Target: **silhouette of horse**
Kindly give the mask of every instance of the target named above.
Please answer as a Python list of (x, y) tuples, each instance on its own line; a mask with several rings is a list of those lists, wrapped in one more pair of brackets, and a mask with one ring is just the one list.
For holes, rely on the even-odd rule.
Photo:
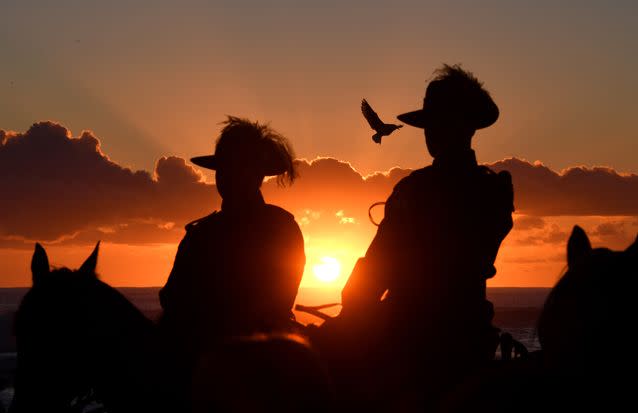
[(235, 337), (224, 342), (214, 351), (208, 352), (201, 357), (193, 376), (193, 413), (228, 412), (329, 412), (335, 410), (333, 388), (331, 381), (319, 359), (305, 338), (297, 334), (271, 332), (262, 334)]
[(635, 302), (638, 289), (638, 239), (624, 251), (612, 251), (606, 248), (593, 249), (586, 234), (580, 227), (575, 226), (567, 247), (568, 269), (548, 296), (539, 320), (538, 333), (546, 364), (552, 368), (583, 374), (594, 369), (604, 369), (609, 366), (608, 360), (618, 349), (619, 344), (615, 338), (622, 334), (629, 327), (636, 324), (638, 312)]
[(576, 225), (568, 242), (567, 253), (568, 269), (548, 296), (538, 322), (538, 335), (543, 353), (543, 365), (557, 383), (571, 383), (566, 395), (587, 394), (585, 405), (592, 400), (605, 403), (611, 400), (622, 400), (632, 394), (622, 390), (627, 382), (622, 378), (634, 375), (638, 360), (633, 343), (623, 339), (635, 328), (638, 317), (638, 308), (635, 303), (638, 286), (638, 239), (624, 251), (613, 251), (606, 248), (592, 248), (587, 233)]
[(174, 356), (169, 353), (155, 324), (144, 315), (118, 291), (97, 278), (95, 271), (100, 243), (77, 271), (64, 268), (50, 270), (47, 252), (37, 243), (31, 264), (33, 285), (24, 297), (16, 313), (15, 328), (18, 356), (14, 399), (10, 411), (14, 413), (35, 412), (81, 412), (97, 401), (107, 412), (145, 412), (270, 411), (330, 411), (333, 397), (330, 380), (306, 341), (293, 335), (264, 334), (245, 338), (231, 338), (200, 356), (192, 380), (180, 381), (180, 369)]
[(23, 299), (16, 314), (15, 329), (18, 354), (15, 393), (11, 411), (15, 413), (30, 412), (66, 412), (81, 411), (87, 396), (93, 395), (111, 412), (169, 411), (175, 403), (166, 396), (171, 394), (169, 386), (170, 368), (161, 362), (154, 324), (148, 319), (119, 292), (98, 279), (95, 273), (99, 244), (78, 270), (64, 268), (50, 270), (47, 254), (42, 246), (36, 244), (31, 264), (33, 284)]
[(307, 312), (325, 320), (321, 326), (311, 325), (306, 326), (306, 333), (328, 371), (335, 386), (339, 411), (403, 411), (422, 410), (427, 403), (424, 394), (425, 382), (428, 372), (421, 368), (421, 360), (416, 351), (406, 351), (405, 336), (395, 335), (396, 328), (390, 320), (382, 303), (376, 306), (371, 306), (364, 317), (330, 317), (319, 310), (335, 305), (329, 304), (313, 307), (300, 305), (296, 306), (296, 310)]
[(548, 295), (538, 322), (537, 330), (542, 351), (505, 364), (461, 389), (448, 400), (446, 411), (462, 412), (471, 411), (511, 412), (512, 406), (525, 411), (597, 411), (622, 411), (627, 402), (635, 405), (631, 380), (625, 379), (634, 375), (638, 360), (633, 343), (621, 338), (630, 335), (638, 317), (638, 308), (635, 303), (638, 286), (638, 239), (624, 251), (613, 251), (607, 248), (592, 248), (588, 237), (582, 228), (575, 226), (567, 244), (567, 270)]

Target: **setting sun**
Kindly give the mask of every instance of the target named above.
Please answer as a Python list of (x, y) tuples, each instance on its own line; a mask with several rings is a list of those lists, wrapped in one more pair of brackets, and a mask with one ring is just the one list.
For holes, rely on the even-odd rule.
[(340, 274), (341, 266), (338, 260), (334, 258), (330, 257), (323, 257), (320, 259), (321, 263), (313, 266), (313, 271), (316, 278), (323, 282), (331, 282), (337, 279)]

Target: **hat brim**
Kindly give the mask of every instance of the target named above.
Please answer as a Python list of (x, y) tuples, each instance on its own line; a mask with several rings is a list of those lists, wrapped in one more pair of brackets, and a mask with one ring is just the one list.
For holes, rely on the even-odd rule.
[[(488, 127), (495, 123), (499, 115), (499, 111), (495, 104), (491, 104), (484, 110), (480, 113), (474, 121), (470, 121), (470, 125), (476, 130)], [(413, 111), (398, 115), (397, 118), (404, 123), (411, 126), (423, 129), (427, 124), (430, 112), (429, 112), (424, 109)]]
[(410, 126), (421, 128), (425, 128), (426, 118), (426, 112), (422, 109), (418, 110), (401, 114), (397, 116), (400, 121)]
[(209, 155), (205, 156), (200, 156), (191, 158), (190, 161), (196, 165), (207, 169), (216, 170), (217, 168), (217, 160), (215, 155)]
[[(207, 169), (214, 170), (218, 170), (218, 161), (216, 155), (209, 155), (205, 156), (200, 156), (191, 158), (190, 161), (196, 165)], [(286, 172), (286, 167), (275, 162), (271, 164), (264, 165), (261, 172), (266, 176), (274, 176), (282, 174)]]

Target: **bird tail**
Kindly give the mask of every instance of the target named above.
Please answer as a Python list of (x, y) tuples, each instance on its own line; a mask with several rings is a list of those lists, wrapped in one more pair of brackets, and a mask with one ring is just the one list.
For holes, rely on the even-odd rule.
[(381, 140), (383, 135), (379, 134), (381, 133), (377, 133), (373, 135), (372, 138), (373, 141), (378, 144), (381, 144)]

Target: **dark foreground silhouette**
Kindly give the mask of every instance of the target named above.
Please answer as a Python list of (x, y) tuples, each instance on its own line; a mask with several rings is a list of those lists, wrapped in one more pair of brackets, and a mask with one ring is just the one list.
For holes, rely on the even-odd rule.
[[(540, 352), (529, 354), (523, 346), (493, 326), (494, 307), (486, 298), (486, 280), (495, 275), (494, 263), (501, 243), (512, 228), (513, 190), (510, 175), (478, 165), (470, 143), (476, 131), (494, 124), (500, 111), (480, 82), (458, 66), (444, 66), (426, 89), (423, 109), (398, 116), (404, 123), (422, 128), (433, 163), (398, 182), (385, 205), (385, 216), (365, 256), (358, 261), (342, 293), (342, 312), (319, 327), (297, 325), (291, 312), (305, 263), (302, 235), (291, 214), (264, 201), (259, 188), (267, 175), (293, 182), (292, 150), (286, 140), (267, 126), (230, 116), (211, 156), (193, 158), (193, 162), (216, 171), (216, 185), (223, 200), (221, 210), (188, 225), (166, 285), (159, 294), (164, 313), (157, 326), (142, 315), (129, 301), (95, 276), (98, 247), (78, 270), (50, 269), (45, 250), (37, 244), (32, 261), (33, 285), (21, 304), (16, 317), (18, 360), (14, 412), (79, 411), (86, 400), (97, 398), (109, 412), (402, 411), (474, 411), (549, 410), (610, 404), (627, 400), (623, 377), (635, 373), (635, 351), (618, 352), (626, 342), (617, 336), (636, 322), (637, 243), (622, 252), (592, 248), (585, 233), (576, 226), (568, 244), (568, 271), (550, 294), (539, 322)], [(500, 339), (503, 358), (493, 360)]]
[(306, 339), (299, 335), (291, 334), (255, 334), (251, 336), (235, 338), (227, 341), (216, 349), (206, 352), (200, 360), (194, 372), (192, 389), (194, 413), (230, 412), (330, 412), (336, 410), (334, 390), (329, 376), (318, 357), (311, 349)]
[[(50, 270), (45, 250), (38, 245), (33, 256), (33, 286), (23, 299), (17, 314), (18, 367), (12, 412), (79, 412), (85, 401), (98, 399), (109, 412), (318, 411), (423, 411), (426, 389), (409, 382), (404, 393), (392, 391), (398, 387), (383, 365), (365, 366), (369, 355), (378, 355), (380, 350), (372, 350), (370, 336), (359, 336), (346, 355), (350, 366), (360, 362), (369, 376), (362, 380), (359, 370), (335, 370), (298, 335), (266, 334), (231, 338), (203, 353), (188, 383), (175, 383), (169, 354), (165, 353), (155, 326), (119, 293), (96, 277), (97, 248), (78, 270), (60, 269)], [(493, 361), (485, 368), (467, 375), (455, 385), (443, 390), (438, 408), (428, 410), (452, 412), (571, 411), (593, 407), (603, 411), (620, 411), (620, 406), (633, 406), (632, 374), (638, 361), (631, 343), (621, 334), (633, 325), (638, 315), (634, 300), (638, 273), (638, 240), (623, 252), (602, 248), (592, 249), (584, 232), (576, 226), (568, 243), (568, 270), (550, 293), (539, 321), (539, 334), (542, 350), (527, 355), (519, 348), (519, 357), (508, 360)], [(352, 395), (334, 394), (333, 381), (342, 382), (356, 378), (360, 380), (354, 387), (358, 400)], [(344, 399), (357, 402), (356, 406), (340, 404)], [(377, 409), (370, 401), (381, 401)], [(397, 362), (405, 359), (394, 353)], [(180, 395), (177, 389), (188, 389)], [(385, 354), (394, 354), (389, 347)]]
[(570, 383), (563, 397), (566, 404), (572, 399), (578, 400), (581, 406), (590, 406), (595, 403), (607, 409), (613, 409), (623, 405), (636, 406), (633, 381), (628, 379), (636, 374), (638, 357), (634, 347), (635, 343), (627, 338), (637, 324), (638, 316), (636, 297), (638, 290), (638, 239), (624, 251), (613, 251), (606, 248), (592, 248), (587, 234), (576, 225), (568, 242), (567, 251), (568, 270), (550, 293), (540, 317), (538, 327), (538, 335), (543, 351), (543, 364), (560, 389), (565, 383)]
[[(80, 351), (81, 360), (91, 356), (107, 364), (81, 374), (69, 373), (69, 380), (77, 379), (84, 389), (59, 381), (68, 391), (60, 392), (58, 405), (67, 405), (77, 397), (94, 389), (111, 411), (169, 411), (173, 409), (202, 411), (203, 406), (193, 405), (191, 401), (205, 401), (204, 406), (217, 404), (231, 411), (244, 411), (243, 404), (217, 400), (235, 394), (249, 406), (271, 410), (272, 400), (258, 395), (255, 371), (269, 364), (278, 365), (279, 380), (274, 376), (260, 384), (266, 393), (282, 394), (280, 386), (291, 388), (311, 377), (310, 359), (301, 357), (308, 348), (282, 340), (237, 340), (257, 334), (284, 333), (285, 337), (299, 327), (291, 311), (303, 272), (305, 260), (302, 234), (292, 215), (281, 208), (265, 203), (260, 188), (265, 176), (276, 176), (281, 183), (292, 182), (295, 177), (292, 148), (286, 139), (268, 126), (229, 116), (215, 146), (215, 154), (193, 158), (194, 163), (216, 171), (216, 187), (222, 198), (221, 210), (187, 225), (186, 234), (179, 246), (173, 267), (166, 284), (160, 291), (160, 302), (163, 312), (157, 328), (119, 295), (118, 300), (128, 304), (108, 303), (108, 297), (118, 294), (96, 278), (94, 273), (97, 250), (79, 271), (61, 270), (49, 271), (44, 250), (39, 246), (34, 255), (34, 285), (19, 311), (17, 325), (20, 379), (20, 390), (15, 403), (15, 411), (31, 411), (30, 403), (39, 403), (48, 398), (33, 398), (51, 377), (42, 378), (33, 373), (44, 354), (55, 356), (56, 352), (41, 345), (47, 335), (72, 330), (76, 341), (61, 353), (72, 357), (79, 343), (85, 343), (82, 333), (87, 329), (88, 339), (100, 342)], [(251, 388), (246, 394), (221, 392), (212, 400), (192, 394), (193, 376), (202, 377), (202, 360), (212, 352), (220, 352), (237, 361), (244, 356), (250, 363), (236, 363), (236, 367)], [(278, 411), (299, 411), (326, 407), (315, 400), (330, 393), (319, 390), (310, 406), (300, 401), (305, 393), (297, 392), (290, 397), (291, 404), (281, 403)], [(222, 363), (218, 365), (225, 374), (222, 379), (208, 381), (218, 387), (224, 384), (230, 368)], [(44, 308), (54, 304), (57, 299), (65, 303), (55, 309), (66, 311), (45, 313)], [(74, 303), (91, 300), (86, 310)], [(72, 318), (72, 311), (82, 312), (85, 318)], [(283, 354), (288, 354), (297, 365), (285, 361)], [(118, 375), (124, 375), (127, 379), (116, 385)], [(60, 369), (64, 369), (63, 358), (56, 358)], [(64, 323), (72, 321), (78, 325), (71, 327)], [(122, 386), (120, 392), (108, 386)], [(100, 335), (108, 336), (108, 340), (100, 340)]]
[(606, 248), (592, 249), (588, 237), (580, 227), (575, 226), (568, 242), (567, 251), (568, 268), (548, 297), (538, 322), (538, 335), (542, 350), (507, 362), (495, 363), (488, 369), (467, 379), (444, 399), (443, 410), (458, 412), (482, 411), (493, 412), (530, 411), (620, 411), (633, 410), (636, 405), (632, 378), (638, 365), (638, 358), (633, 350), (634, 344), (624, 336), (636, 323), (638, 316), (635, 300), (638, 283), (638, 239), (624, 251), (613, 251)]
[(183, 378), (180, 364), (183, 358), (172, 352), (172, 346), (164, 341), (157, 327), (116, 290), (99, 280), (95, 273), (98, 255), (98, 246), (78, 271), (65, 268), (50, 270), (45, 250), (38, 243), (32, 259), (33, 286), (25, 296), (16, 315), (16, 330), (18, 360), (14, 399), (10, 412), (80, 412), (90, 402), (100, 402), (110, 413), (169, 412), (321, 412), (334, 410), (334, 396), (330, 378), (304, 338), (298, 335), (276, 333), (245, 336), (228, 336), (200, 353), (194, 363), (191, 377)]
[(172, 398), (171, 367), (163, 358), (154, 324), (116, 290), (99, 280), (95, 273), (98, 256), (98, 246), (77, 271), (64, 268), (51, 270), (45, 250), (38, 243), (32, 259), (33, 285), (23, 299), (16, 314), (15, 332), (18, 356), (14, 400), (10, 411), (17, 413), (74, 411), (71, 406), (80, 411), (84, 400), (94, 392), (98, 399), (112, 412), (177, 411), (177, 398)]
[(179, 375), (184, 383), (191, 377), (201, 355), (230, 337), (275, 331), (290, 332), (296, 325), (291, 311), (303, 273), (305, 262), (304, 243), (301, 231), (292, 214), (277, 206), (265, 203), (260, 188), (265, 176), (277, 176), (280, 181), (292, 183), (295, 177), (292, 148), (286, 139), (268, 126), (235, 117), (228, 117), (215, 146), (215, 154), (191, 159), (196, 164), (215, 171), (216, 187), (222, 199), (221, 210), (188, 224), (185, 235), (178, 248), (173, 267), (165, 286), (160, 290), (160, 302), (163, 312), (159, 325), (162, 337), (178, 361)]
[[(348, 399), (342, 401), (353, 409), (364, 399), (372, 407), (398, 400), (415, 401), (434, 409), (443, 392), (474, 370), (486, 366), (494, 357), (498, 341), (498, 330), (491, 325), (494, 310), (486, 297), (486, 280), (495, 275), (494, 262), (501, 243), (512, 228), (513, 190), (509, 172), (496, 173), (477, 163), (471, 142), (476, 130), (490, 126), (498, 119), (498, 108), (488, 93), (474, 76), (457, 66), (443, 66), (427, 87), (422, 109), (399, 116), (406, 124), (423, 129), (427, 148), (434, 159), (433, 164), (415, 171), (398, 183), (385, 204), (385, 215), (365, 256), (358, 261), (342, 293), (342, 312), (336, 319), (327, 321), (313, 337), (338, 379), (337, 386)], [(366, 345), (361, 345), (361, 337), (366, 337)]]

